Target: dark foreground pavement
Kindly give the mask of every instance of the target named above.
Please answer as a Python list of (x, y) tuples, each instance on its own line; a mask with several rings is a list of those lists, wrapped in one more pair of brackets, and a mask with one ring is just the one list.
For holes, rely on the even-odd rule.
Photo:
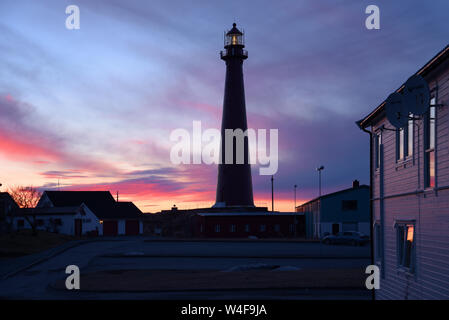
[[(49, 253), (43, 253), (41, 258), (24, 266), (20, 266), (16, 259), (9, 259), (8, 273), (0, 282), (0, 297), (4, 299), (370, 299), (370, 292), (364, 288), (364, 269), (369, 264), (368, 247), (327, 246), (318, 243), (223, 241), (148, 241), (149, 239), (135, 237), (133, 238), (101, 239), (106, 241), (93, 241), (60, 248)], [(81, 290), (64, 290), (65, 271), (66, 265), (76, 264), (81, 269)], [(255, 266), (264, 266), (265, 270), (239, 270), (238, 266)], [(233, 267), (237, 267), (237, 272), (222, 272)], [(279, 267), (288, 271), (278, 271), (268, 270)], [(1, 260), (2, 269), (8, 260)], [(17, 263), (19, 269), (10, 271)]]

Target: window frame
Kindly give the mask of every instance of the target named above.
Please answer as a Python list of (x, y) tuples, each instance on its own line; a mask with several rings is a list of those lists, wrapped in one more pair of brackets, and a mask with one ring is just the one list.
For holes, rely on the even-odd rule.
[[(400, 128), (396, 129), (396, 162), (400, 162), (405, 160), (405, 128)], [(402, 156), (401, 154), (402, 151)]]
[(380, 166), (380, 147), (382, 143), (382, 133), (383, 132), (379, 131), (375, 133), (375, 170), (379, 170)]
[[(437, 115), (437, 96), (435, 92), (431, 96), (431, 100), (429, 109), (426, 113), (424, 117), (424, 181), (424, 185), (425, 189), (431, 189), (436, 188), (437, 184), (436, 171), (436, 143)], [(434, 113), (433, 120), (433, 126), (431, 122), (432, 116), (432, 108)], [(430, 159), (433, 155), (433, 169), (432, 167)], [(432, 176), (431, 171), (433, 171), (433, 184), (431, 177)], [(433, 140), (432, 142), (431, 129), (433, 132)]]
[[(344, 199), (342, 200), (341, 201), (341, 210), (345, 212), (348, 211), (357, 211), (358, 209), (358, 200), (356, 199)], [(352, 205), (355, 204), (355, 206)]]
[[(413, 119), (414, 115), (410, 114), (411, 119), (409, 119), (407, 125), (404, 140), (404, 145), (405, 149), (404, 154), (405, 159), (412, 157), (414, 153), (414, 141), (415, 143), (414, 132), (415, 132), (414, 127), (415, 124)], [(411, 128), (411, 133), (410, 131)]]
[[(398, 270), (407, 272), (411, 274), (415, 274), (416, 272), (416, 224), (414, 220), (410, 221), (400, 221), (395, 223), (396, 241), (396, 262)], [(407, 246), (407, 240), (409, 233), (409, 228), (413, 227), (412, 239), (411, 246), (408, 253)], [(408, 264), (406, 264), (406, 260), (409, 260)], [(410, 256), (407, 259), (407, 254)]]

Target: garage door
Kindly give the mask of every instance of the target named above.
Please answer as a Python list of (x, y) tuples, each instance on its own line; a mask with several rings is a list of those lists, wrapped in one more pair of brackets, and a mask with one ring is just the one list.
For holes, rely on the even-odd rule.
[(114, 236), (118, 234), (118, 225), (117, 221), (104, 221), (103, 224), (103, 235), (106, 236)]
[(126, 235), (138, 235), (139, 233), (139, 221), (137, 220), (127, 220), (126, 223), (125, 231)]

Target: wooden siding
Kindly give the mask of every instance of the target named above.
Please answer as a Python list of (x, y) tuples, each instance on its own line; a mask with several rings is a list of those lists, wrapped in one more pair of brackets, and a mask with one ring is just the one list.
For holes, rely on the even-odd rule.
[[(396, 132), (387, 130), (382, 131), (384, 183), (384, 259), (382, 267), (385, 276), (381, 280), (380, 290), (376, 290), (376, 299), (449, 299), (449, 188), (449, 118), (449, 69), (447, 62), (427, 78), (431, 89), (438, 85), (437, 96), (437, 104), (445, 104), (436, 108), (436, 188), (424, 189), (424, 160), (423, 137), (424, 125), (422, 120), (415, 121), (413, 157), (404, 161), (396, 162)], [(395, 222), (399, 220), (415, 220), (415, 253), (416, 261), (414, 274), (408, 274), (398, 268), (397, 263), (397, 250)], [(380, 220), (380, 183), (381, 176), (379, 170), (373, 170), (373, 210), (375, 222)], [(378, 121), (372, 128), (373, 133), (381, 127), (392, 128), (391, 124), (384, 118)], [(375, 238), (374, 243), (376, 247), (381, 242)], [(375, 149), (372, 164), (375, 165)]]

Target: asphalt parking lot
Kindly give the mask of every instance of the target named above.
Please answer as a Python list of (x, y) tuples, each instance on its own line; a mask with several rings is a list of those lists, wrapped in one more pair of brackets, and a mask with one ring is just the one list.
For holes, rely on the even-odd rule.
[[(185, 298), (212, 299), (332, 299), (369, 299), (369, 292), (362, 287), (358, 288), (333, 287), (305, 288), (300, 285), (285, 287), (273, 287), (268, 284), (257, 288), (222, 289), (204, 288), (200, 290), (190, 287), (179, 286), (180, 290), (167, 290), (163, 292), (141, 291), (134, 291), (132, 287), (122, 291), (74, 291), (55, 289), (55, 284), (66, 278), (65, 269), (67, 265), (77, 265), (81, 270), (81, 283), (84, 275), (95, 273), (130, 270), (144, 270), (148, 273), (152, 270), (176, 272), (195, 272), (196, 276), (203, 272), (221, 272), (234, 268), (288, 268), (285, 270), (331, 270), (342, 272), (346, 270), (363, 270), (369, 263), (369, 247), (329, 246), (318, 243), (263, 241), (155, 241), (151, 239), (135, 237), (136, 238), (122, 238), (106, 241), (94, 241), (75, 246), (16, 273), (0, 281), (0, 297), (4, 299), (181, 299)], [(8, 263), (6, 259), (0, 263)], [(288, 277), (288, 273), (281, 276)]]

